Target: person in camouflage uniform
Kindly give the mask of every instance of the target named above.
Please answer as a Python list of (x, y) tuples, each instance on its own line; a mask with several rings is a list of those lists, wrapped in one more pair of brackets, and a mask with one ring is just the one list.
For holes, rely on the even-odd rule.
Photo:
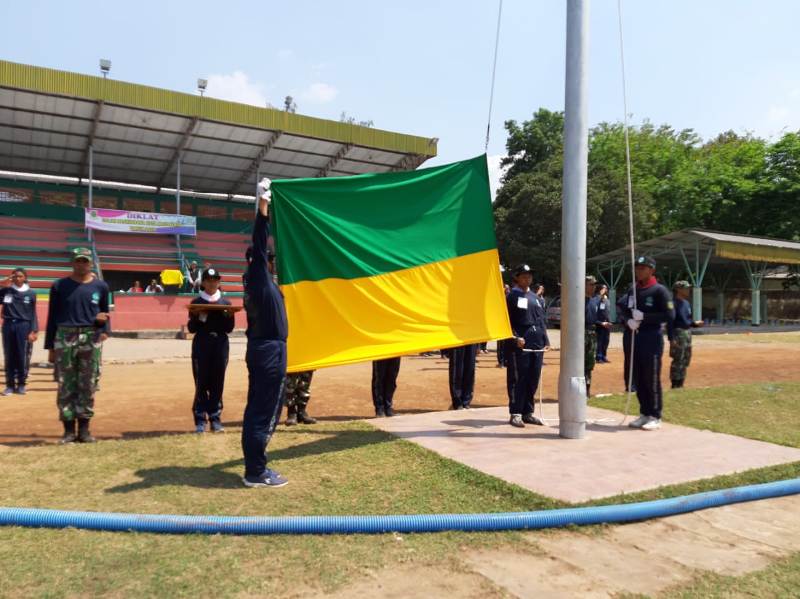
[(57, 406), (64, 421), (93, 418), (94, 413), (94, 397), (99, 377), (99, 368), (102, 344), (100, 337), (101, 333), (94, 327), (62, 327), (57, 329), (54, 343), (55, 359), (58, 365), (59, 383), (57, 398)]
[(50, 350), (50, 361), (55, 363), (58, 380), (57, 405), (64, 428), (62, 443), (82, 442), (89, 443), (95, 440), (89, 430), (89, 423), (94, 414), (94, 399), (100, 372), (101, 347), (110, 332), (109, 313), (109, 289), (106, 283), (96, 278), (91, 271), (93, 266), (92, 253), (88, 248), (76, 248), (72, 253), (72, 275), (53, 282), (50, 293), (45, 349)]
[(687, 370), (691, 362), (692, 350), (692, 336), (691, 329), (704, 326), (704, 322), (700, 320), (696, 321), (692, 320), (692, 310), (688, 300), (691, 287), (690, 282), (683, 280), (678, 280), (673, 286), (675, 313), (675, 320), (668, 328), (668, 337), (670, 344), (670, 356), (672, 360), (670, 370), (671, 385), (673, 389), (682, 388), (684, 384)]
[(314, 371), (302, 371), (304, 372), (292, 373), (287, 374), (285, 384), (285, 403), (287, 407), (287, 416), (285, 424), (289, 426), (295, 425), (299, 423), (306, 424), (314, 424), (318, 421), (307, 413), (307, 405), (310, 399), (310, 386)]

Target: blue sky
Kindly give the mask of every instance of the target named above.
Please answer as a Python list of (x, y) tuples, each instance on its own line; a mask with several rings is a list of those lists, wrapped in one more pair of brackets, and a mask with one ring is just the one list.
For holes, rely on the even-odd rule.
[[(99, 57), (112, 59), (112, 78), (194, 93), (197, 77), (209, 78), (209, 95), (248, 103), (281, 105), (284, 95), (294, 95), (301, 113), (337, 119), (343, 110), (360, 120), (374, 120), (375, 127), (439, 138), (439, 156), (430, 165), (482, 154), (487, 115), (497, 1), (410, 0), (400, 3), (361, 0), (260, 2), (229, 1), (47, 2), (4, 2), (0, 12), (3, 23), (0, 56), (6, 60), (95, 74)], [(789, 0), (624, 0), (623, 5), (630, 114), (637, 123), (645, 119), (679, 128), (693, 128), (706, 138), (728, 129), (769, 137), (800, 128), (800, 46), (797, 33), (800, 20), (800, 2)], [(563, 109), (565, 2), (560, 0), (505, 0), (489, 154), (493, 166), (504, 152), (504, 119), (526, 120), (538, 107)], [(591, 4), (590, 123), (622, 118), (622, 106), (616, 0), (594, 0)]]

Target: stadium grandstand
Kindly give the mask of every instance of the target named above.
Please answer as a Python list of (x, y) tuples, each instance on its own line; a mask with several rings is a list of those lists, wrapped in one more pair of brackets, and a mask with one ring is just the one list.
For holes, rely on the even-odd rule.
[[(21, 265), (28, 270), (31, 286), (45, 299), (52, 281), (69, 273), (68, 250), (81, 245), (92, 249), (99, 274), (114, 292), (115, 329), (175, 328), (185, 320), (185, 305), (192, 297), (179, 295), (131, 297), (123, 293), (136, 279), (145, 284), (165, 270), (184, 269), (186, 263), (196, 261), (202, 266), (213, 265), (223, 273), (223, 288), (228, 295), (241, 294), (244, 260), (253, 214), (256, 182), (263, 176), (274, 179), (341, 176), (415, 169), (436, 154), (436, 139), (420, 137), (98, 77), (0, 61), (0, 273)], [(111, 209), (142, 213), (183, 215), (195, 218), (196, 236), (120, 232), (86, 229), (86, 209)]]

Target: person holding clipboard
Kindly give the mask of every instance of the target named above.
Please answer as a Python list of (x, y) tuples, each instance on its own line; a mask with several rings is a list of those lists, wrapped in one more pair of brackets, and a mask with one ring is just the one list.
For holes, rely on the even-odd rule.
[[(192, 408), (196, 433), (205, 433), (207, 419), (212, 432), (224, 432), (221, 420), (225, 376), (229, 357), (229, 343), (228, 334), (232, 332), (235, 324), (233, 308), (228, 300), (223, 297), (219, 289), (221, 276), (214, 268), (203, 271), (202, 284), (204, 289), (197, 298), (193, 299), (189, 307), (188, 331), (194, 334), (192, 344), (192, 368), (195, 384), (195, 394)], [(232, 309), (225, 309), (226, 305)]]

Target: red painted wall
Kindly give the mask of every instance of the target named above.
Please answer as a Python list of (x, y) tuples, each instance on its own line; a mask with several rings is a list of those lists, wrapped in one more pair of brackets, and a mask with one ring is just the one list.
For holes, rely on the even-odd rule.
[[(188, 312), (186, 308), (193, 298), (188, 296), (159, 296), (147, 295), (131, 296), (115, 295), (115, 307), (111, 315), (111, 321), (112, 331), (126, 331), (168, 329), (180, 330), (181, 325), (186, 325), (188, 318)], [(246, 318), (245, 311), (236, 313), (236, 328), (246, 328)], [(242, 306), (242, 298), (233, 298), (231, 304)]]
[[(194, 298), (190, 296), (115, 295), (115, 307), (111, 314), (111, 321), (112, 331), (163, 330), (179, 330), (181, 326), (186, 324), (188, 319), (188, 312), (186, 306)], [(37, 313), (39, 320), (40, 330), (44, 333), (46, 325), (48, 305), (47, 301), (38, 301), (37, 306)], [(236, 328), (246, 328), (246, 313), (242, 311), (235, 315)], [(242, 306), (242, 297), (231, 298), (232, 305)]]

